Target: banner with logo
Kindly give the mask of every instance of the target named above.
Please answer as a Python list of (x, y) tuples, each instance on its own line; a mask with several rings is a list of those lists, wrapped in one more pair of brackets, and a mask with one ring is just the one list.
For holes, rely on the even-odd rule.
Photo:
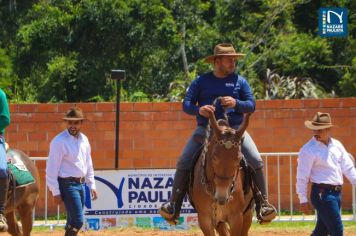
[(340, 8), (331, 7), (327, 8), (320, 8), (319, 11), (318, 23), (319, 27), (319, 35), (323, 37), (347, 37), (348, 33), (348, 12), (346, 8)]
[(98, 195), (98, 199), (94, 201), (90, 199), (88, 187), (86, 187), (85, 208), (84, 216), (85, 218), (85, 228), (96, 230), (114, 227), (128, 227), (132, 226), (143, 227), (153, 227), (163, 229), (186, 229), (192, 226), (197, 226), (197, 215), (186, 197), (184, 200), (178, 226), (170, 226), (158, 213), (158, 208), (170, 198), (175, 170), (173, 169), (143, 169), (139, 170), (135, 170), (118, 170), (96, 171), (95, 178)]

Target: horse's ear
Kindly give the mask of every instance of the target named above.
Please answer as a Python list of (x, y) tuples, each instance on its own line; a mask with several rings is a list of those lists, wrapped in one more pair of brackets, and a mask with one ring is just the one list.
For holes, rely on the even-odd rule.
[(214, 132), (219, 133), (217, 132), (221, 133), (222, 131), (217, 121), (216, 120), (214, 112), (211, 111), (210, 114), (209, 118), (210, 124), (212, 127)]
[(252, 113), (245, 113), (244, 116), (243, 121), (238, 129), (236, 133), (239, 141), (246, 130), (248, 126), (249, 122), (249, 119)]

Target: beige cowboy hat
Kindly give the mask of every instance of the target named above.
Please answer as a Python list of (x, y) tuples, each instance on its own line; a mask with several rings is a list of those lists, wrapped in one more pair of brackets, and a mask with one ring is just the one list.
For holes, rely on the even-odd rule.
[(67, 112), (66, 115), (61, 119), (68, 121), (73, 121), (83, 120), (87, 119), (85, 118), (83, 113), (81, 109), (77, 107), (72, 107), (74, 108), (70, 108)]
[(319, 130), (329, 128), (333, 126), (331, 120), (330, 114), (328, 113), (317, 112), (316, 116), (315, 114), (312, 121), (308, 121), (308, 120), (304, 122), (305, 126), (309, 129), (314, 130)]
[(211, 63), (213, 63), (215, 58), (218, 56), (230, 56), (234, 57), (238, 59), (244, 56), (245, 56), (245, 54), (239, 53), (236, 52), (232, 44), (228, 43), (220, 43), (222, 44), (217, 44), (214, 49), (214, 54), (209, 56), (205, 57), (204, 62)]

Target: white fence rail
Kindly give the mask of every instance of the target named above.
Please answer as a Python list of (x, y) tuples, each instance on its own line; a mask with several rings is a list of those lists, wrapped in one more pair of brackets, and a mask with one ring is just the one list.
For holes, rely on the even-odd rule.
[[(270, 172), (272, 168), (276, 168), (277, 180), (277, 194), (277, 201), (276, 206), (278, 213), (278, 217), (273, 221), (313, 221), (317, 219), (315, 215), (310, 216), (298, 215), (294, 213), (299, 210), (294, 208), (296, 199), (295, 188), (295, 178), (293, 178), (293, 173), (295, 176), (295, 165), (293, 165), (293, 159), (295, 163), (298, 153), (294, 152), (287, 152), (285, 153), (261, 153), (262, 157), (264, 161), (264, 168), (266, 176), (270, 176)], [(35, 214), (36, 208), (33, 214), (35, 221), (34, 226), (47, 226), (51, 227), (56, 226), (60, 226), (64, 225), (60, 218), (61, 211), (58, 205), (57, 210), (56, 220), (51, 217), (52, 220), (49, 220), (48, 211), (48, 200), (49, 198), (47, 188), (44, 192), (44, 200), (45, 204), (44, 209), (44, 220), (39, 220), (35, 218), (36, 212)], [(282, 202), (281, 195), (282, 191), (281, 186), (281, 162), (283, 162), (284, 170), (286, 165), (288, 166), (289, 174), (288, 179), (289, 177), (289, 209), (283, 206), (283, 211), (281, 206)], [(352, 201), (352, 213), (348, 215), (343, 215), (342, 221), (356, 221), (356, 201), (355, 186), (351, 187)], [(47, 159), (43, 157), (30, 157), (35, 162), (46, 161)], [(266, 178), (267, 186), (270, 186), (269, 180), (270, 179)], [(267, 187), (267, 191), (271, 196), (271, 193)], [(269, 163), (273, 161), (276, 163), (271, 164)], [(285, 179), (285, 172), (283, 175)], [(282, 212), (285, 211), (286, 213)]]
[[(301, 215), (295, 215), (295, 212), (299, 210), (294, 208), (295, 196), (297, 196), (295, 190), (295, 178), (293, 178), (293, 175), (296, 170), (296, 165), (293, 165), (293, 160), (296, 160), (298, 153), (296, 152), (282, 152), (278, 153), (260, 153), (264, 161), (264, 167), (266, 176), (270, 176), (269, 172), (271, 168), (269, 161), (273, 158), (276, 163), (277, 173), (277, 203), (276, 207), (278, 212), (278, 217), (273, 221), (312, 221), (316, 220), (316, 215), (309, 216)], [(289, 209), (283, 208), (290, 214), (283, 214), (281, 204), (281, 174), (281, 160), (289, 162), (283, 165), (288, 165), (288, 169), (289, 173), (288, 177), (289, 179)], [(356, 221), (356, 190), (355, 186), (351, 186), (352, 206), (352, 213), (348, 215), (343, 214), (342, 219), (344, 221)], [(267, 191), (270, 195), (272, 193), (268, 190), (268, 186), (270, 186), (268, 177), (266, 179)], [(345, 203), (343, 198), (343, 203)]]

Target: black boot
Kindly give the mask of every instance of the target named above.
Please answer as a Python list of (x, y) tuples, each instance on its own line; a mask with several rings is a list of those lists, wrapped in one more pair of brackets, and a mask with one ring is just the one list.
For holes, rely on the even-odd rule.
[(174, 178), (172, 191), (172, 195), (170, 200), (162, 205), (159, 210), (159, 213), (168, 223), (176, 225), (178, 220), (182, 204), (188, 188), (188, 183), (190, 170), (181, 170), (177, 169)]
[(77, 229), (73, 227), (70, 226), (66, 228), (65, 235), (63, 236), (75, 236), (79, 233), (79, 229)]
[(0, 180), (0, 232), (5, 232), (9, 229), (8, 228), (7, 222), (5, 216), (5, 211), (7, 196), (9, 184), (8, 182), (8, 178), (3, 178), (1, 179)]
[(261, 167), (260, 169), (256, 169), (254, 173), (253, 174), (253, 178), (256, 188), (257, 188), (255, 193), (256, 209), (256, 216), (260, 224), (267, 223), (271, 222), (276, 216), (277, 212), (274, 206), (268, 202), (267, 196), (266, 185), (263, 170)]

